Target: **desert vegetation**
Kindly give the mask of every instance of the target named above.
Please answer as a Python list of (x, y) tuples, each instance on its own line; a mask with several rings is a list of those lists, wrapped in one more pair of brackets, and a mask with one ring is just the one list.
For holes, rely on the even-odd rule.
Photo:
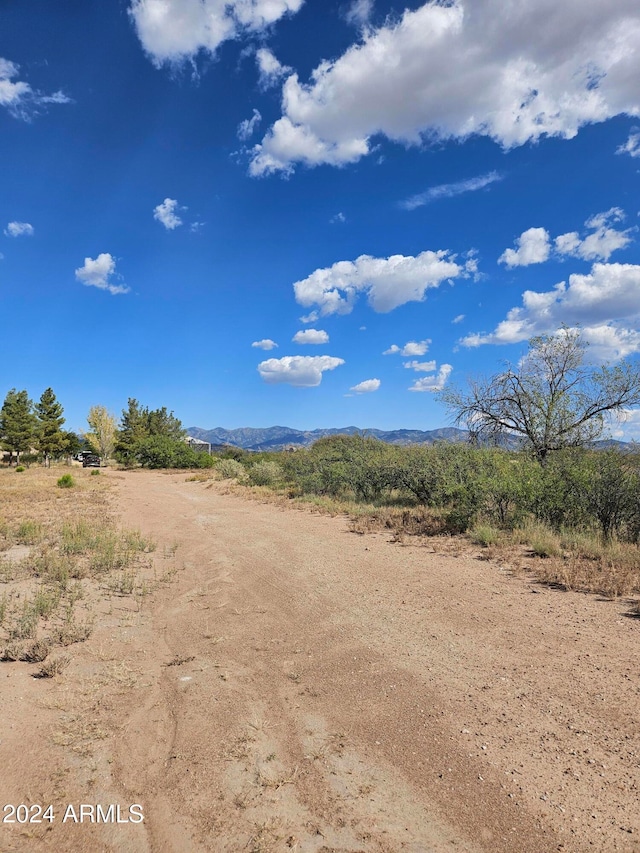
[(567, 448), (552, 454), (543, 465), (529, 452), (448, 444), (402, 447), (387, 445), (368, 436), (328, 437), (295, 452), (253, 454), (217, 459), (212, 473), (195, 477), (217, 476), (254, 489), (257, 494), (271, 493), (330, 512), (348, 512), (354, 530), (390, 529), (399, 539), (405, 536), (461, 535), (491, 553), (521, 552), (524, 556), (539, 557), (535, 568), (547, 582), (614, 595), (640, 593), (640, 454), (612, 449)]
[(71, 658), (60, 651), (86, 640), (92, 633), (94, 618), (105, 611), (113, 597), (131, 597), (137, 608), (160, 580), (153, 564), (154, 543), (135, 530), (119, 529), (109, 511), (107, 482), (83, 471), (73, 478), (68, 474), (58, 479), (55, 469), (33, 468), (19, 476), (11, 468), (0, 471), (0, 608), (0, 661), (9, 662), (20, 660), (38, 666), (33, 675), (52, 677), (65, 669)]

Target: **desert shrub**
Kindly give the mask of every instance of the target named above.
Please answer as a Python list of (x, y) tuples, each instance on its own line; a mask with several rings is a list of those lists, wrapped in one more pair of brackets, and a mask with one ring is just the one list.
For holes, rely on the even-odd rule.
[(590, 454), (588, 461), (589, 476), (587, 482), (586, 499), (589, 512), (598, 523), (603, 540), (609, 542), (626, 528), (634, 529), (633, 521), (638, 501), (638, 474), (629, 463), (629, 458), (614, 450)]
[(273, 461), (259, 461), (251, 466), (248, 470), (248, 475), (249, 481), (252, 485), (265, 486), (273, 486), (282, 481), (283, 477), (283, 469), (279, 464)]
[(57, 486), (60, 488), (70, 488), (74, 486), (75, 482), (70, 474), (65, 474), (57, 480)]
[(44, 661), (48, 655), (50, 650), (50, 647), (49, 643), (43, 640), (36, 640), (22, 652), (21, 659), (27, 662), (34, 663), (40, 663)]
[(90, 473), (91, 476), (100, 476), (100, 471), (96, 469), (92, 469)]
[(578, 528), (589, 526), (591, 521), (588, 510), (587, 495), (590, 474), (587, 463), (587, 452), (579, 449), (567, 449), (550, 455), (545, 466), (541, 467), (532, 499), (531, 508), (535, 517), (551, 526), (556, 532), (564, 528)]
[(353, 497), (358, 501), (370, 502), (378, 500), (384, 491), (390, 487), (393, 448), (373, 438), (357, 435), (337, 435), (319, 439), (311, 448), (282, 456), (281, 460), (287, 479), (293, 480), (303, 493), (340, 497)]
[(21, 465), (19, 466), (17, 466), (15, 470), (17, 473), (21, 473), (25, 471), (25, 467)]
[(219, 473), (223, 479), (240, 479), (244, 478), (246, 471), (245, 467), (239, 462), (232, 458), (224, 458), (216, 461), (215, 468)]
[(66, 655), (62, 655), (56, 658), (51, 658), (43, 663), (43, 665), (37, 675), (40, 678), (51, 678), (61, 673), (69, 664), (71, 659)]

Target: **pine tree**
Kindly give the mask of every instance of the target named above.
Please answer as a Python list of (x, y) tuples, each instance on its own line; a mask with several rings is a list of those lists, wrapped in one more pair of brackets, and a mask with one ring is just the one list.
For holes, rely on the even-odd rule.
[(50, 466), (50, 456), (61, 452), (65, 449), (66, 442), (65, 435), (61, 428), (66, 420), (62, 417), (63, 409), (62, 405), (58, 402), (52, 389), (48, 388), (43, 393), (35, 408), (37, 419), (37, 447), (43, 453), (46, 465)]
[(121, 420), (121, 426), (118, 432), (115, 450), (118, 461), (131, 466), (135, 460), (137, 451), (141, 442), (149, 435), (148, 423), (149, 413), (147, 408), (143, 408), (135, 398), (128, 398), (128, 408), (123, 410)]
[(33, 403), (28, 397), (26, 390), (18, 391), (14, 388), (8, 392), (0, 412), (0, 434), (4, 448), (10, 451), (11, 456), (15, 451), (18, 465), (20, 460), (20, 453), (28, 451), (34, 442), (36, 421), (33, 411)]

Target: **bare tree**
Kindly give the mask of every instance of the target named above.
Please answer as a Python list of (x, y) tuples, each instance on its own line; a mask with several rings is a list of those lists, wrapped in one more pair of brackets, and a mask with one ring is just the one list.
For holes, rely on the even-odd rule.
[(506, 436), (520, 437), (543, 465), (550, 452), (566, 447), (584, 446), (601, 436), (605, 427), (607, 415), (621, 413), (623, 408), (640, 404), (640, 369), (625, 361), (613, 367), (590, 368), (584, 364), (586, 347), (579, 330), (564, 327), (555, 334), (536, 337), (529, 342), (529, 350), (517, 368), (510, 366), (502, 373), (470, 382), (467, 391), (449, 387), (438, 395), (454, 416), (456, 423), (465, 423), (474, 438), (496, 439)]

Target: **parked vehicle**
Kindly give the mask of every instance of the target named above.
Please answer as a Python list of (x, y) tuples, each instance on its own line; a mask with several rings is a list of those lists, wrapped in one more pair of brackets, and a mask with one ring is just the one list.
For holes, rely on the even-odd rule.
[(101, 467), (101, 459), (97, 454), (89, 453), (84, 455), (82, 461), (83, 468), (90, 467)]

